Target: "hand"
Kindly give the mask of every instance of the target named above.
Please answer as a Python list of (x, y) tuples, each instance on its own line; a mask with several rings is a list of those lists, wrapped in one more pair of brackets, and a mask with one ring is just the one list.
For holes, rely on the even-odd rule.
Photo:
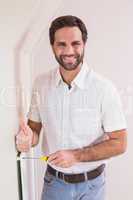
[(76, 150), (61, 150), (59, 151), (58, 151), (50, 155), (49, 156), (48, 162), (59, 167), (67, 168), (72, 166), (77, 162), (78, 162), (77, 158), (76, 157)]
[(29, 126), (23, 121), (20, 123), (20, 130), (18, 134), (16, 136), (16, 146), (18, 151), (23, 152), (28, 152), (30, 149), (32, 145), (33, 136), (33, 132)]

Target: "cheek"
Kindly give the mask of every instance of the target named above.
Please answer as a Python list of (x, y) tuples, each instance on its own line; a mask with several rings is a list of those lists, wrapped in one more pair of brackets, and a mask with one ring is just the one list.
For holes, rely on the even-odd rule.
[(79, 50), (75, 52), (77, 53), (76, 54), (80, 56), (81, 56), (85, 53), (84, 52), (83, 50)]
[(76, 49), (75, 47), (75, 52), (77, 52), (79, 54), (83, 54), (84, 52), (84, 48), (82, 47), (77, 47)]
[(54, 54), (57, 54), (55, 55), (59, 56), (64, 53), (63, 52), (61, 49), (56, 48), (53, 50)]

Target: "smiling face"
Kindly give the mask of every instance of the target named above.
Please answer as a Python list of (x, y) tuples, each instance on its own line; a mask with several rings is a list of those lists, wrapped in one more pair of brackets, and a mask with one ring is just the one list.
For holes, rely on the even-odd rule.
[(75, 69), (82, 63), (84, 55), (84, 49), (85, 45), (82, 38), (82, 34), (79, 28), (77, 27), (65, 27), (60, 29), (59, 29), (55, 32), (54, 39), (54, 43), (52, 46), (53, 51), (56, 59), (57, 61), (60, 65), (62, 67), (66, 70), (68, 70), (70, 71)]

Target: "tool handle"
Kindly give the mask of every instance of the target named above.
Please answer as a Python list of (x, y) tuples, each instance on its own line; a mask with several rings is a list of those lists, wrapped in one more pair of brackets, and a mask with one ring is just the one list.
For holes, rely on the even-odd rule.
[(48, 160), (48, 156), (41, 156), (40, 159), (42, 161), (47, 161)]

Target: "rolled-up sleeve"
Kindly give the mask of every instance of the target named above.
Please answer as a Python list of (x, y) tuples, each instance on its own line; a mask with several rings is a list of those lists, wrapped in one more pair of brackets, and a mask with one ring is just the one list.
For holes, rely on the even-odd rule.
[(106, 85), (106, 90), (104, 92), (102, 104), (102, 125), (104, 129), (105, 132), (112, 132), (118, 130), (126, 129), (126, 122), (125, 117), (123, 112), (123, 108), (119, 93), (118, 92), (114, 85), (111, 83), (110, 83)]

